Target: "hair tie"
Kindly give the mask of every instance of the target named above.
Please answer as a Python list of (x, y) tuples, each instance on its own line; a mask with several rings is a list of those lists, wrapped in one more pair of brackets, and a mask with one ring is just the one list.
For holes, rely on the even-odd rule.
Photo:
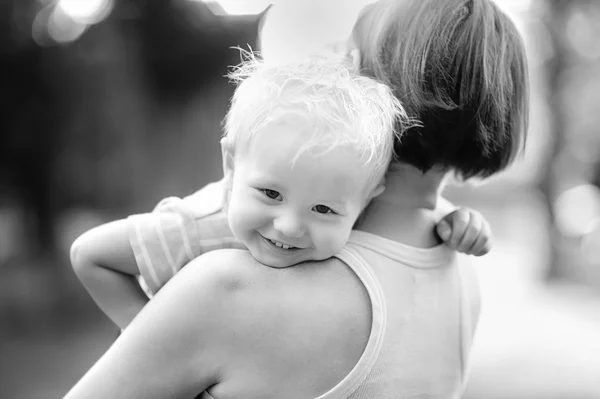
[(462, 20), (467, 19), (472, 12), (474, 5), (474, 1), (476, 0), (467, 0), (464, 4), (460, 9), (459, 12), (459, 16), (460, 20)]

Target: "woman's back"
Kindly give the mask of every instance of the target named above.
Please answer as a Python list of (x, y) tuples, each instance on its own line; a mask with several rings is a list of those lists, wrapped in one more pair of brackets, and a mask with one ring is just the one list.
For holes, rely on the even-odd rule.
[(220, 382), (212, 386), (203, 397), (219, 399), (242, 398), (316, 398), (328, 391), (348, 375), (359, 360), (369, 339), (371, 327), (371, 309), (368, 293), (355, 274), (339, 260), (331, 259), (323, 262), (302, 264), (286, 269), (272, 269), (256, 262), (247, 251), (216, 251), (221, 261), (229, 265), (225, 270), (217, 271), (221, 276), (215, 280), (224, 287), (223, 295), (234, 300), (226, 299), (228, 306), (223, 309), (225, 329), (230, 329), (229, 336), (220, 341), (227, 351), (224, 367), (225, 371)]
[(250, 268), (244, 251), (234, 254), (240, 267), (225, 273), (234, 280), (226, 284), (236, 292), (235, 321), (228, 320), (240, 334), (238, 342), (225, 342), (231, 352), (225, 377), (207, 391), (205, 398), (225, 399), (234, 398), (395, 398), (418, 394), (425, 398), (449, 398), (461, 394), (470, 339), (477, 315), (477, 286), (471, 282), (465, 282), (463, 273), (468, 267), (443, 245), (429, 249), (412, 248), (365, 232), (354, 232), (350, 242), (339, 256), (345, 263), (335, 259), (316, 264), (309, 263), (284, 270), (274, 270), (255, 263)]
[[(459, 398), (465, 380), (468, 356), (473, 332), (478, 317), (479, 291), (466, 257), (459, 256), (443, 245), (427, 249), (411, 247), (364, 232), (354, 232), (349, 243), (339, 256), (355, 269), (365, 268), (373, 273), (374, 292), (372, 298), (379, 292), (382, 297), (381, 322), (384, 326), (381, 333), (380, 350), (360, 385), (349, 397), (363, 399), (375, 397), (382, 398), (412, 397), (429, 398)], [(373, 309), (374, 316), (377, 311), (375, 305)]]

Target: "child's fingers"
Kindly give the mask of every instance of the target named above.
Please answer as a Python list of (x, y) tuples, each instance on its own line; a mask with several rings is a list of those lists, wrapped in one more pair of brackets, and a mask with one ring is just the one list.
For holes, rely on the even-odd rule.
[(481, 232), (469, 252), (475, 256), (482, 256), (486, 254), (491, 250), (492, 246), (492, 236), (491, 229), (488, 223), (484, 221)]
[(451, 230), (452, 228), (451, 236), (447, 244), (452, 248), (458, 250), (461, 243), (469, 225), (470, 221), (470, 216), (469, 212), (460, 209), (455, 211), (450, 215), (451, 219)]
[(481, 234), (483, 226), (483, 217), (474, 211), (469, 212), (469, 222), (466, 228), (466, 230), (457, 248), (458, 251), (468, 254), (473, 254), (473, 248)]
[(444, 241), (448, 241), (450, 239), (452, 231), (450, 223), (447, 220), (443, 219), (440, 222), (436, 227), (437, 234), (438, 234), (440, 238)]
[(477, 250), (472, 252), (472, 255), (479, 257), (485, 255), (490, 252), (491, 248), (492, 248), (491, 241), (487, 238), (482, 236), (481, 238), (480, 236), (481, 242), (477, 242)]

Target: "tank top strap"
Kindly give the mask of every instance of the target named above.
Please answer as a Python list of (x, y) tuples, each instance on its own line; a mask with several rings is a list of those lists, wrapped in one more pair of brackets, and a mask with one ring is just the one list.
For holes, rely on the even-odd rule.
[(346, 398), (354, 392), (360, 385), (371, 371), (377, 359), (382, 346), (387, 319), (386, 304), (383, 291), (377, 277), (357, 249), (352, 244), (348, 244), (335, 256), (345, 263), (358, 277), (367, 291), (371, 304), (372, 316), (371, 329), (368, 341), (364, 351), (357, 363), (347, 376), (337, 385), (326, 393), (316, 399), (339, 399)]

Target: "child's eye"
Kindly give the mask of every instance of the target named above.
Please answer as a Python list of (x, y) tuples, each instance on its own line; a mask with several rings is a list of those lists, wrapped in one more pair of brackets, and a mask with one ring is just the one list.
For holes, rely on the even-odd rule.
[(262, 191), (265, 195), (266, 196), (271, 199), (281, 201), (282, 199), (280, 193), (277, 191), (269, 189), (263, 189), (259, 190)]
[(327, 206), (323, 205), (317, 205), (312, 209), (318, 213), (323, 214), (337, 214), (336, 212)]

